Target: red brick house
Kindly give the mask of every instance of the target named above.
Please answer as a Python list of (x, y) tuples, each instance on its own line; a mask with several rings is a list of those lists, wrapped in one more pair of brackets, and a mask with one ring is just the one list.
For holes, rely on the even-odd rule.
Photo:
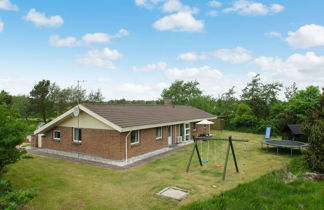
[(210, 120), (216, 118), (216, 116), (190, 106), (176, 105), (131, 105), (127, 104), (123, 105), (99, 104), (85, 104), (76, 106), (38, 129), (34, 132), (35, 142), (35, 146), (53, 150), (91, 155), (114, 160), (123, 160), (157, 150), (175, 144), (191, 140), (193, 136), (201, 134), (207, 133), (209, 129), (208, 125), (196, 125), (196, 123), (204, 119)]

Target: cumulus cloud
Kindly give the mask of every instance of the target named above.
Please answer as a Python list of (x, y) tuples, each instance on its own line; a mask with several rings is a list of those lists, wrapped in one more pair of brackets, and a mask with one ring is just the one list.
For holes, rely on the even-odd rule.
[(72, 47), (79, 46), (80, 44), (76, 38), (71, 36), (69, 37), (62, 38), (58, 35), (51, 35), (49, 39), (49, 43), (51, 46), (60, 47)]
[(208, 4), (209, 6), (214, 8), (218, 8), (222, 6), (222, 3), (218, 1), (214, 0), (213, 1), (209, 1)]
[(278, 80), (284, 82), (289, 81), (293, 81), (303, 83), (313, 84), (317, 82), (322, 82), (324, 79), (324, 56), (319, 56), (312, 52), (308, 52), (303, 55), (298, 53), (293, 54), (285, 60), (279, 57), (268, 57), (262, 56), (255, 59), (254, 62), (266, 76), (270, 77), (274, 80)]
[(0, 18), (0, 33), (3, 32), (4, 28), (4, 23)]
[(196, 53), (192, 52), (187, 52), (185, 53), (179, 54), (177, 57), (178, 60), (187, 61), (195, 61), (203, 59), (207, 58), (206, 57), (205, 55), (200, 55)]
[(134, 66), (132, 67), (133, 71), (140, 72), (156, 71), (157, 70), (165, 70), (167, 66), (168, 65), (164, 62), (158, 62), (156, 63), (150, 64), (140, 67)]
[(198, 12), (198, 8), (192, 8), (188, 6), (183, 4), (178, 0), (167, 0), (162, 6), (162, 8), (161, 8), (163, 12), (178, 12), (180, 11), (185, 12), (196, 13)]
[(121, 85), (118, 89), (119, 91), (131, 93), (140, 94), (144, 94), (151, 90), (152, 89), (148, 86), (142, 85), (143, 84), (129, 83), (125, 83)]
[(17, 11), (18, 9), (17, 5), (14, 4), (9, 1), (11, 0), (0, 0), (0, 9), (6, 10)]
[(288, 36), (286, 40), (290, 46), (297, 48), (307, 48), (319, 46), (324, 46), (324, 27), (320, 25), (312, 24), (308, 25), (305, 25), (299, 28), (297, 31), (293, 32), (288, 32)]
[(155, 29), (163, 31), (164, 30), (176, 31), (189, 32), (198, 32), (202, 30), (204, 26), (204, 22), (200, 20), (196, 20), (190, 12), (177, 12), (177, 13), (165, 16), (158, 20), (152, 25)]
[(90, 50), (85, 57), (82, 58), (77, 60), (77, 62), (87, 66), (94, 67), (99, 67), (109, 69), (116, 69), (116, 67), (112, 61), (118, 59), (122, 57), (122, 54), (120, 53), (116, 50), (110, 50), (109, 48), (105, 48), (102, 50)]
[(106, 43), (110, 41), (110, 38), (108, 34), (104, 33), (89, 33), (85, 34), (82, 38), (82, 40), (86, 43)]
[(235, 2), (234, 2), (232, 7), (226, 8), (222, 11), (228, 13), (234, 12), (232, 13), (237, 13), (241, 15), (249, 15), (253, 16), (264, 15), (272, 14), (281, 12), (284, 10), (284, 6), (279, 4), (273, 4), (268, 6), (260, 2), (256, 2), (245, 0), (239, 0)]
[(45, 13), (41, 13), (36, 11), (34, 8), (30, 10), (24, 18), (26, 20), (31, 22), (38, 26), (59, 27), (64, 23), (64, 21), (62, 17), (58, 15), (47, 17)]
[(116, 38), (120, 38), (128, 35), (129, 33), (128, 31), (124, 29), (120, 29), (116, 34), (112, 35), (105, 33), (95, 32), (97, 33), (89, 33), (85, 34), (79, 41), (76, 37), (71, 36), (63, 38), (62, 38), (58, 35), (54, 35), (50, 36), (49, 40), (49, 44), (52, 46), (59, 47), (72, 47), (83, 46), (87, 47), (92, 45), (90, 44), (103, 44), (109, 42), (110, 42), (111, 39)]
[(213, 52), (211, 52), (211, 55), (223, 61), (226, 61), (234, 63), (243, 63), (248, 61), (252, 59), (252, 56), (250, 55), (250, 51), (244, 48), (240, 47), (235, 47), (237, 48), (229, 49), (220, 49)]

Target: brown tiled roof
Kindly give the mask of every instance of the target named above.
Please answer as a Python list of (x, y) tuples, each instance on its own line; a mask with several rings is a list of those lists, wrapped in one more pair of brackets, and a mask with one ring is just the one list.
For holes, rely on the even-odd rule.
[(149, 125), (191, 120), (200, 119), (204, 119), (215, 118), (216, 116), (196, 108), (190, 106), (178, 105), (136, 105), (124, 104), (120, 105), (104, 104), (84, 104), (84, 106), (102, 117), (117, 125), (122, 128)]

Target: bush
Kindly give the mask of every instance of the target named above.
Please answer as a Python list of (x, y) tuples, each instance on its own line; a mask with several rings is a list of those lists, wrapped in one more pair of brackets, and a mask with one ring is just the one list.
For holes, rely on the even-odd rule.
[(10, 182), (2, 179), (0, 177), (0, 209), (6, 209), (11, 210), (20, 209), (21, 206), (26, 203), (34, 197), (37, 193), (35, 190), (14, 190)]
[(321, 97), (320, 96), (320, 101), (308, 115), (308, 117), (304, 125), (304, 130), (306, 135), (308, 139), (309, 145), (308, 149), (306, 150), (305, 157), (310, 168), (315, 171), (322, 173), (324, 173), (324, 87), (323, 90)]

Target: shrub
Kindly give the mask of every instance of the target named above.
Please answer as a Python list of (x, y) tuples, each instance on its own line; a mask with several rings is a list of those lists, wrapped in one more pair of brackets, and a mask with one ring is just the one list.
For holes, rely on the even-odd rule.
[(306, 135), (308, 139), (309, 145), (308, 149), (306, 150), (305, 157), (310, 168), (315, 171), (322, 173), (324, 173), (324, 88), (318, 104), (314, 107), (312, 111), (309, 112), (308, 117), (304, 125), (304, 130)]

